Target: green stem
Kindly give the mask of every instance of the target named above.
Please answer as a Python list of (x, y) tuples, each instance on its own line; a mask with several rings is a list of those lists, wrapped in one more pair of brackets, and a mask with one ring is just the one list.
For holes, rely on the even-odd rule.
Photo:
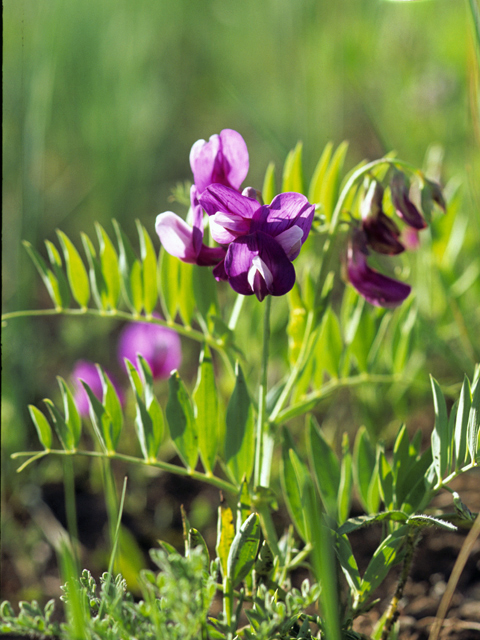
[(314, 319), (314, 315), (313, 311), (310, 311), (307, 317), (306, 325), (301, 348), (297, 359), (284, 388), (270, 416), (269, 422), (272, 424), (278, 423), (278, 417), (288, 399), (289, 396), (300, 374), (304, 364), (304, 360), (308, 352), (309, 340), (313, 329)]
[(60, 308), (58, 309), (26, 310), (10, 312), (2, 315), (2, 323), (12, 319), (23, 317), (36, 317), (66, 315), (69, 316), (90, 316), (126, 320), (131, 322), (139, 321), (147, 323), (154, 324), (173, 329), (179, 334), (186, 337), (201, 343), (206, 342), (211, 348), (224, 353), (225, 348), (222, 340), (218, 340), (197, 330), (175, 323), (166, 321), (156, 317), (130, 313), (118, 310), (112, 310), (108, 311), (89, 308), (70, 309)]
[(258, 413), (257, 421), (254, 482), (255, 486), (269, 487), (273, 450), (272, 441), (273, 437), (266, 419), (266, 404), (268, 373), (268, 366), (270, 327), (271, 296), (267, 296), (265, 300), (263, 343), (261, 370), (261, 378), (259, 388)]
[(270, 420), (272, 423), (277, 425), (285, 422), (289, 419), (305, 413), (311, 410), (323, 399), (338, 389), (357, 386), (369, 383), (384, 384), (405, 381), (400, 375), (393, 375), (371, 374), (363, 373), (355, 376), (333, 380), (327, 383), (320, 389), (310, 393), (301, 401), (288, 407), (284, 410), (271, 415)]
[[(128, 463), (139, 464), (160, 469), (177, 475), (188, 476), (216, 487), (226, 492), (232, 493), (236, 495), (238, 492), (238, 487), (228, 481), (193, 470), (187, 470), (186, 468), (160, 461), (148, 461), (132, 456), (117, 453), (111, 454), (95, 451), (71, 450), (50, 450), (39, 452), (17, 452), (12, 454), (10, 458), (15, 459), (21, 457), (32, 456), (30, 462), (46, 455), (72, 456), (77, 455), (123, 461)], [(26, 463), (18, 469), (25, 469)]]

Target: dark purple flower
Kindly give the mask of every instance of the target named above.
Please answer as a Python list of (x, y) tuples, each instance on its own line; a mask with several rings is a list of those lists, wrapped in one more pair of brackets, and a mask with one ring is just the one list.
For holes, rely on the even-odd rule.
[(386, 276), (369, 267), (367, 263), (368, 250), (366, 237), (363, 231), (359, 229), (355, 229), (349, 240), (347, 251), (347, 272), (349, 281), (358, 292), (370, 303), (376, 306), (394, 308), (403, 302), (408, 296), (411, 290), (411, 286)]
[[(81, 416), (88, 416), (90, 407), (87, 393), (81, 382), (84, 381), (90, 388), (96, 397), (101, 401), (103, 396), (103, 384), (98, 369), (94, 363), (86, 360), (78, 360), (75, 365), (71, 375), (75, 387), (74, 400), (78, 411)], [(106, 374), (112, 383), (116, 391), (122, 405), (124, 401), (123, 393), (111, 374), (105, 371)]]
[(154, 379), (168, 378), (172, 370), (179, 368), (181, 361), (181, 343), (178, 334), (172, 330), (159, 325), (142, 322), (135, 322), (127, 325), (123, 330), (120, 336), (118, 348), (118, 356), (121, 363), (125, 367), (125, 357), (140, 370), (137, 360), (137, 355), (142, 355), (150, 367)]
[(260, 301), (268, 294), (279, 296), (291, 290), (295, 281), (295, 271), (292, 262), (297, 256), (310, 231), (315, 209), (302, 194), (294, 193), (284, 193), (276, 196), (270, 205), (262, 205), (254, 199), (240, 194), (234, 190), (219, 184), (214, 184), (207, 188), (198, 200), (210, 217), (209, 222), (212, 236), (218, 243), (228, 245), (225, 260), (214, 269), (214, 274), (217, 279), (226, 279), (235, 291), (244, 295), (255, 294)]
[(246, 144), (239, 132), (229, 129), (224, 129), (218, 134), (212, 135), (208, 142), (202, 139), (195, 142), (190, 151), (190, 163), (194, 178), (195, 185), (200, 195), (210, 184), (218, 183), (238, 190), (245, 179), (249, 168), (249, 157)]
[(362, 222), (362, 227), (365, 233), (368, 245), (375, 251), (383, 254), (394, 255), (403, 252), (405, 248), (399, 240), (400, 234), (400, 230), (393, 220), (386, 215), (382, 209), (382, 203), (384, 190), (381, 184), (375, 180), (370, 183), (369, 187), (360, 207)]
[(407, 224), (412, 227), (419, 230), (426, 228), (427, 224), (424, 218), (409, 197), (409, 185), (405, 174), (399, 171), (395, 171), (390, 183), (392, 202), (396, 210), (397, 215)]

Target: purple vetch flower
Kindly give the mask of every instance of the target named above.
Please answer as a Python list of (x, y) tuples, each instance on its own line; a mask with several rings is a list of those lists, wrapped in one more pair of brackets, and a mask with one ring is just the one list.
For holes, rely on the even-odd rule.
[(350, 237), (347, 249), (347, 272), (349, 281), (358, 292), (370, 303), (376, 306), (394, 308), (403, 302), (410, 293), (411, 289), (409, 285), (386, 276), (368, 266), (367, 261), (368, 252), (367, 245), (367, 240), (364, 233), (361, 229), (355, 229)]
[(155, 228), (162, 245), (167, 252), (185, 262), (202, 266), (214, 266), (224, 258), (226, 251), (222, 248), (214, 248), (206, 246), (203, 242), (204, 231), (203, 226), (203, 212), (198, 200), (196, 186), (191, 187), (191, 207), (193, 226), (188, 225), (185, 221), (173, 212), (168, 211), (158, 215), (156, 219)]
[(235, 291), (244, 295), (255, 294), (260, 301), (268, 294), (277, 296), (283, 295), (292, 289), (295, 281), (295, 272), (292, 262), (297, 256), (310, 231), (315, 209), (302, 194), (294, 193), (285, 193), (277, 195), (270, 205), (262, 205), (256, 200), (220, 184), (213, 184), (206, 189), (199, 198), (200, 203), (210, 217), (209, 221), (212, 237), (220, 244), (228, 245), (225, 260), (216, 266), (213, 273), (217, 279), (227, 280)]
[(374, 179), (370, 184), (360, 207), (362, 222), (362, 227), (366, 237), (368, 245), (375, 251), (383, 254), (394, 255), (402, 252), (406, 249), (399, 240), (400, 235), (400, 231), (396, 223), (383, 212), (382, 205), (383, 195), (384, 191), (382, 185)]
[[(90, 388), (96, 397), (101, 401), (103, 396), (103, 384), (98, 369), (94, 363), (86, 360), (78, 360), (75, 365), (71, 375), (75, 387), (74, 400), (78, 411), (81, 416), (88, 416), (90, 407), (87, 393), (81, 381), (84, 381)], [(124, 396), (122, 391), (110, 373), (104, 370), (106, 374), (112, 383), (122, 405), (124, 401)]]
[(226, 129), (212, 136), (209, 141), (199, 140), (192, 146), (190, 153), (190, 163), (195, 182), (190, 191), (192, 227), (173, 212), (168, 211), (157, 216), (155, 228), (161, 242), (167, 252), (185, 262), (202, 266), (215, 266), (225, 257), (225, 249), (205, 246), (204, 241), (203, 211), (198, 200), (199, 195), (211, 184), (218, 183), (234, 189), (239, 189), (248, 172), (249, 158), (246, 143), (237, 131)]
[(126, 367), (125, 362), (125, 357), (140, 370), (137, 358), (138, 353), (145, 359), (151, 370), (154, 379), (168, 378), (172, 370), (179, 368), (181, 361), (181, 343), (178, 334), (172, 330), (159, 325), (142, 322), (134, 322), (127, 325), (123, 330), (120, 336), (118, 348), (118, 357), (122, 365)]
[(390, 182), (392, 202), (396, 210), (397, 215), (407, 224), (412, 227), (419, 230), (427, 228), (427, 223), (413, 202), (409, 199), (409, 184), (405, 174), (396, 170)]
[(218, 183), (238, 190), (245, 179), (249, 168), (249, 158), (248, 151), (245, 141), (239, 133), (230, 129), (224, 129), (218, 134), (212, 135), (208, 142), (202, 139), (195, 142), (190, 151), (190, 163), (194, 178), (195, 186), (199, 195), (211, 184)]

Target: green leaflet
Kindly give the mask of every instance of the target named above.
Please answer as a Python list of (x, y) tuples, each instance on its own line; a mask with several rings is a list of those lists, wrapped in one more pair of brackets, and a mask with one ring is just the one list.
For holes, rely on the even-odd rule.
[(299, 141), (295, 148), (290, 151), (284, 164), (282, 188), (282, 192), (295, 192), (305, 194), (303, 177), (302, 156), (303, 144)]
[(460, 469), (463, 465), (467, 456), (467, 436), (468, 420), (472, 403), (470, 392), (470, 383), (466, 375), (465, 376), (460, 394), (460, 398), (458, 399), (457, 412), (455, 423), (455, 468), (456, 470)]
[(307, 426), (307, 446), (311, 468), (313, 469), (315, 478), (326, 511), (332, 518), (337, 519), (337, 501), (340, 484), (340, 466), (337, 457), (334, 452), (325, 440), (312, 415)]
[(394, 479), (391, 467), (387, 460), (383, 450), (378, 450), (378, 457), (379, 483), (381, 496), (386, 509), (393, 509), (394, 504), (393, 499), (393, 493)]
[(361, 587), (361, 579), (357, 563), (354, 556), (352, 547), (346, 535), (342, 535), (337, 531), (337, 538), (336, 551), (338, 560), (349, 585), (355, 594), (359, 592)]
[(467, 428), (467, 439), (468, 449), (470, 453), (471, 461), (473, 463), (479, 459), (479, 441), (480, 419), (480, 377), (477, 375), (472, 388), (472, 399)]
[(61, 377), (57, 377), (63, 399), (64, 407), (65, 422), (72, 435), (74, 444), (74, 448), (77, 448), (80, 440), (82, 424), (73, 396), (65, 381)]
[(60, 254), (55, 246), (52, 242), (45, 240), (45, 243), (49, 257), (50, 262), (53, 268), (53, 271), (57, 280), (61, 304), (64, 308), (68, 307), (71, 298), (68, 283), (62, 268), (63, 264)]
[(174, 370), (169, 379), (169, 396), (166, 408), (166, 416), (171, 437), (176, 448), (185, 466), (190, 470), (194, 470), (198, 457), (198, 436), (194, 416), (192, 404), (187, 391), (177, 372)]
[(90, 405), (90, 415), (95, 434), (104, 453), (114, 453), (115, 450), (113, 445), (112, 430), (112, 421), (102, 402), (100, 402), (88, 385), (83, 380), (82, 383), (88, 396)]
[(44, 401), (49, 411), (55, 430), (64, 449), (67, 450), (74, 451), (76, 447), (76, 434), (72, 431), (63, 418), (54, 404), (50, 399), (45, 399)]
[(160, 298), (162, 309), (167, 319), (173, 321), (175, 318), (178, 308), (178, 303), (180, 292), (180, 263), (179, 259), (171, 255), (162, 247), (159, 260), (160, 286)]
[(44, 283), (56, 309), (60, 309), (67, 304), (62, 298), (61, 291), (58, 279), (54, 274), (47, 266), (45, 262), (38, 252), (33, 247), (29, 242), (23, 240), (23, 244), (39, 273)]
[(116, 235), (119, 248), (119, 268), (122, 280), (123, 288), (128, 305), (133, 312), (138, 314), (142, 311), (143, 301), (142, 264), (135, 254), (128, 238), (124, 233), (116, 220), (112, 220)]
[(136, 219), (136, 223), (140, 241), (140, 252), (142, 263), (143, 306), (147, 316), (151, 314), (155, 308), (158, 298), (157, 271), (157, 256), (151, 239), (147, 231), (140, 221)]
[(89, 267), (89, 279), (93, 298), (96, 304), (99, 309), (108, 309), (108, 299), (106, 286), (99, 261), (96, 258), (96, 251), (94, 246), (87, 234), (81, 233), (81, 237)]
[(225, 501), (222, 497), (218, 512), (217, 527), (217, 538), (215, 550), (220, 562), (220, 566), (223, 578), (227, 578), (227, 566), (230, 549), (235, 535), (234, 520), (232, 511)]
[[(308, 474), (308, 470), (298, 457), (294, 447), (294, 443), (289, 431), (283, 427), (282, 460), (281, 474), (280, 477), (288, 511), (297, 530), (301, 538), (305, 541), (306, 539), (304, 512), (301, 491), (304, 481), (304, 477)], [(297, 480), (297, 472), (301, 476)]]
[(357, 492), (361, 500), (362, 505), (367, 512), (371, 512), (368, 495), (370, 483), (375, 469), (375, 454), (366, 429), (363, 425), (358, 431), (355, 439), (353, 459), (353, 471)]
[(117, 446), (120, 435), (123, 425), (123, 413), (121, 404), (114, 386), (109, 378), (102, 369), (98, 367), (103, 389), (103, 404), (109, 419), (106, 423), (108, 426), (104, 432), (105, 441), (107, 445), (107, 449), (111, 451), (115, 451)]
[(118, 305), (121, 289), (121, 281), (118, 257), (111, 240), (101, 225), (97, 223), (95, 224), (100, 249), (99, 252), (101, 269), (106, 288), (106, 295), (109, 307), (112, 309), (116, 309)]
[(215, 465), (218, 443), (218, 402), (212, 358), (211, 353), (207, 345), (205, 345), (200, 356), (200, 362), (198, 370), (196, 386), (193, 392), (193, 398), (195, 409), (195, 418), (197, 423), (199, 450), (203, 465), (207, 473), (211, 473)]
[(237, 361), (236, 368), (236, 383), (226, 411), (225, 459), (227, 467), (233, 479), (239, 486), (245, 476), (249, 480), (253, 470), (254, 456), (254, 422), (253, 411), (246, 383), (241, 367)]
[(353, 482), (352, 463), (352, 457), (349, 448), (349, 443), (348, 434), (344, 432), (342, 442), (342, 456), (340, 470), (340, 478), (337, 503), (338, 513), (338, 520), (339, 524), (343, 523), (347, 518), (350, 512), (352, 497), (352, 486)]
[(216, 316), (220, 317), (218, 299), (218, 285), (210, 269), (199, 267), (193, 268), (192, 279), (192, 283), (195, 302), (197, 308), (204, 322), (209, 326), (209, 322), (210, 316)]
[(262, 191), (262, 197), (265, 204), (270, 204), (276, 194), (275, 175), (275, 166), (273, 162), (270, 162), (267, 168), (264, 179)]
[(401, 553), (401, 547), (405, 540), (409, 529), (408, 525), (403, 525), (383, 540), (375, 552), (366, 570), (361, 583), (361, 602), (365, 602), (367, 598), (371, 595), (384, 579), (392, 566), (403, 560), (403, 553)]
[(308, 199), (310, 203), (320, 203), (321, 201), (323, 185), (325, 176), (331, 158), (333, 147), (333, 142), (328, 142), (325, 147), (316, 166), (310, 184), (308, 194)]
[(339, 321), (334, 311), (329, 306), (324, 315), (321, 326), (319, 337), (315, 348), (316, 368), (315, 382), (316, 386), (321, 386), (323, 375), (323, 371), (327, 371), (333, 378), (338, 378), (339, 372), (339, 364), (343, 348), (343, 343)]
[(30, 415), (33, 421), (36, 428), (39, 439), (42, 444), (46, 450), (50, 450), (52, 443), (52, 434), (50, 425), (44, 414), (36, 407), (33, 405), (28, 405)]
[[(156, 459), (159, 448), (163, 439), (164, 429), (164, 422), (163, 413), (159, 403), (155, 395), (153, 386), (154, 382), (150, 368), (143, 356), (139, 355), (138, 359), (145, 382), (144, 389), (144, 396), (145, 408), (150, 419), (149, 426), (150, 431), (148, 431), (147, 447), (151, 460)], [(131, 380), (132, 384), (137, 388), (138, 382), (132, 373)], [(140, 396), (138, 392), (135, 395)]]
[(431, 435), (431, 442), (433, 461), (438, 480), (441, 481), (447, 469), (449, 457), (449, 451), (451, 439), (448, 431), (449, 425), (445, 399), (438, 383), (432, 376), (430, 376), (434, 401), (435, 419), (434, 429)]
[(90, 297), (90, 291), (88, 275), (82, 260), (77, 250), (69, 238), (61, 231), (57, 229), (57, 235), (62, 246), (66, 266), (68, 282), (69, 282), (72, 294), (74, 298), (82, 308), (87, 308)]
[(326, 172), (322, 186), (319, 202), (322, 206), (322, 212), (326, 216), (327, 222), (331, 219), (335, 204), (338, 197), (341, 180), (341, 175), (348, 147), (348, 142), (342, 142), (336, 150)]
[(227, 575), (231, 582), (234, 589), (243, 579), (245, 579), (252, 569), (257, 555), (260, 542), (261, 533), (260, 520), (258, 514), (252, 513), (244, 522), (235, 536), (232, 542), (228, 556), (227, 563)]
[(181, 294), (178, 300), (178, 304), (180, 315), (185, 326), (190, 327), (194, 316), (195, 308), (195, 300), (193, 288), (193, 276), (194, 270), (201, 268), (191, 264), (180, 262), (179, 266), (180, 280), (180, 288)]

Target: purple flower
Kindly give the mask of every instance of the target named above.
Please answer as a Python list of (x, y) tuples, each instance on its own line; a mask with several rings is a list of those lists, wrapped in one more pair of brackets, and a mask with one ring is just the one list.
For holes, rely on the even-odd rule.
[(199, 195), (211, 184), (218, 183), (238, 190), (245, 179), (249, 168), (249, 157), (246, 144), (239, 132), (229, 129), (224, 129), (218, 134), (212, 135), (208, 142), (202, 139), (195, 142), (190, 151), (190, 163), (194, 178), (195, 185)]
[(193, 227), (189, 226), (184, 220), (174, 213), (170, 211), (157, 215), (155, 228), (161, 242), (167, 252), (185, 262), (202, 266), (212, 266), (217, 264), (225, 257), (225, 250), (221, 248), (214, 248), (206, 246), (203, 242), (204, 231), (203, 226), (203, 211), (198, 202), (196, 187), (192, 185), (191, 192), (191, 209), (193, 221)]
[(382, 209), (382, 203), (384, 190), (381, 184), (375, 180), (370, 183), (369, 187), (360, 207), (362, 222), (362, 227), (367, 239), (368, 245), (375, 251), (383, 254), (394, 255), (402, 252), (406, 249), (399, 240), (400, 234), (400, 230), (393, 220), (386, 215)]
[(200, 203), (210, 217), (209, 222), (212, 236), (218, 243), (228, 245), (225, 260), (214, 269), (214, 274), (217, 279), (226, 279), (235, 291), (244, 295), (255, 294), (260, 301), (268, 294), (277, 296), (283, 295), (292, 289), (295, 281), (295, 272), (292, 262), (297, 256), (309, 233), (314, 215), (314, 205), (310, 204), (305, 196), (297, 193), (284, 193), (276, 196), (270, 205), (261, 205), (257, 200), (240, 194), (236, 191), (220, 184), (213, 184), (206, 189), (199, 198)]
[(125, 358), (131, 361), (136, 367), (139, 372), (141, 370), (137, 361), (137, 355), (141, 354), (150, 367), (154, 379), (168, 378), (173, 369), (178, 369), (181, 362), (181, 343), (178, 334), (173, 330), (154, 324), (139, 322), (127, 324), (120, 336), (118, 348), (118, 356), (121, 363), (125, 367)]
[[(103, 384), (98, 370), (95, 364), (89, 361), (83, 360), (78, 360), (75, 365), (71, 375), (75, 387), (74, 400), (78, 411), (81, 416), (88, 416), (90, 407), (87, 393), (81, 381), (84, 381), (89, 386), (96, 397), (101, 401), (103, 394)], [(116, 382), (110, 372), (104, 371), (112, 383), (116, 391), (122, 406), (124, 401), (123, 393)]]
[(364, 233), (361, 229), (355, 229), (349, 240), (347, 251), (347, 271), (349, 280), (355, 289), (370, 303), (376, 306), (394, 308), (403, 302), (408, 296), (411, 290), (411, 286), (386, 276), (369, 267), (367, 263), (368, 250), (367, 245), (367, 240)]
[(221, 248), (212, 248), (203, 244), (204, 231), (203, 222), (203, 211), (197, 197), (211, 184), (218, 183), (238, 190), (248, 173), (249, 163), (248, 151), (245, 142), (240, 134), (230, 129), (225, 129), (218, 135), (211, 136), (209, 142), (198, 140), (192, 147), (190, 153), (190, 162), (195, 182), (190, 191), (192, 226), (188, 225), (184, 220), (172, 212), (168, 211), (157, 216), (155, 228), (161, 242), (167, 252), (185, 262), (202, 266), (215, 266), (225, 257), (225, 250)]
[(427, 227), (427, 223), (417, 208), (409, 197), (409, 185), (405, 174), (399, 171), (395, 171), (390, 183), (390, 187), (393, 204), (399, 217), (403, 219), (405, 223), (414, 228), (420, 230)]

